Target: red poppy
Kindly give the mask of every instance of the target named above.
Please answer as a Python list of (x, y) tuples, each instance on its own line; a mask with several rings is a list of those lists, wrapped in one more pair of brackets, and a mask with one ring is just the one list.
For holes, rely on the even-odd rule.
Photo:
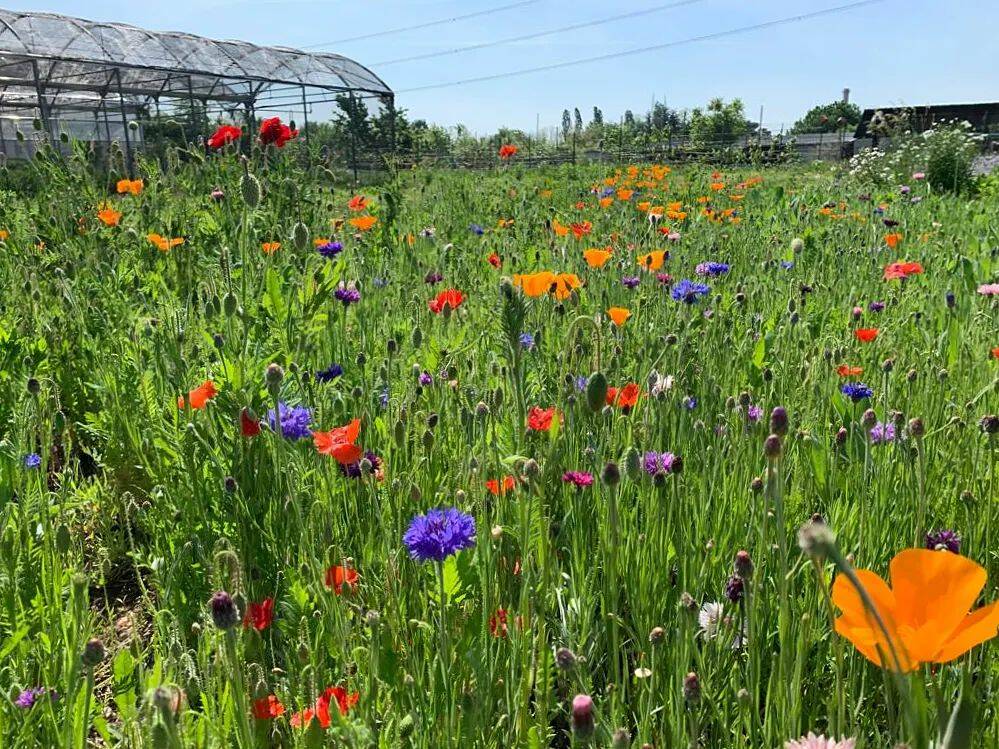
[(238, 141), (242, 136), (242, 128), (230, 125), (221, 125), (207, 141), (208, 147), (213, 150), (217, 150), (231, 143)]
[(328, 728), (331, 722), (329, 710), (331, 704), (334, 700), (341, 715), (346, 715), (350, 709), (359, 701), (359, 693), (348, 693), (343, 687), (328, 687), (323, 694), (318, 697), (313, 708), (308, 708), (294, 714), (291, 718), (291, 725), (297, 727), (307, 727), (313, 718), (317, 719), (322, 728)]
[(297, 137), (300, 131), (293, 130), (287, 125), (281, 122), (280, 117), (273, 117), (262, 121), (260, 126), (259, 137), (260, 142), (264, 145), (274, 145), (281, 149), (288, 141)]
[(991, 349), (992, 356), (997, 359), (999, 359), (999, 347), (998, 347)]
[(259, 434), (261, 430), (261, 425), (259, 421), (252, 418), (250, 412), (247, 408), (242, 408), (240, 415), (240, 428), (242, 436), (250, 438)]
[(324, 583), (327, 588), (331, 588), (336, 595), (341, 595), (344, 591), (345, 585), (349, 592), (356, 588), (359, 577), (357, 571), (352, 568), (339, 565), (327, 568)]
[(529, 411), (527, 418), (527, 427), (532, 431), (547, 431), (551, 428), (553, 420), (557, 413), (555, 407), (544, 409), (534, 405)]
[(837, 366), (837, 373), (842, 377), (858, 376), (863, 374), (863, 368), (846, 365), (846, 364)]
[(248, 628), (251, 626), (258, 631), (262, 631), (271, 625), (273, 618), (274, 598), (267, 598), (259, 603), (249, 602), (243, 624), (244, 628)]
[(519, 150), (517, 146), (510, 144), (503, 144), (499, 150), (499, 157), (504, 160), (507, 160), (517, 154)]
[(365, 197), (360, 195), (355, 195), (348, 201), (348, 208), (352, 211), (363, 211), (367, 206), (367, 201)]
[(615, 405), (623, 409), (631, 409), (637, 404), (641, 391), (639, 386), (635, 383), (629, 383), (619, 390), (615, 387), (609, 387), (607, 393), (607, 405)]
[(582, 222), (572, 223), (570, 227), (576, 239), (580, 239), (584, 236), (590, 234), (592, 230), (592, 224), (588, 221), (584, 221)]
[(906, 262), (898, 261), (889, 264), (884, 271), (884, 280), (889, 280), (904, 279), (911, 275), (922, 274), (924, 270), (921, 264), (917, 262)]
[(449, 306), (452, 311), (456, 309), (462, 304), (465, 298), (461, 291), (454, 289), (448, 289), (441, 292), (432, 300), (428, 302), (429, 309), (436, 314), (443, 312), (445, 306)]
[(515, 479), (511, 476), (506, 476), (502, 478), (502, 485), (498, 479), (488, 479), (485, 483), (487, 490), (492, 494), (496, 496), (502, 495), (515, 488)]
[(254, 717), (260, 720), (266, 720), (276, 718), (284, 714), (285, 708), (274, 694), (253, 701), (253, 713)]
[(868, 343), (874, 341), (877, 337), (879, 333), (879, 330), (875, 328), (862, 328), (855, 330), (854, 336), (861, 342)]
[(488, 256), (487, 261), (495, 268), (499, 269), (502, 265), (502, 261), (500, 257), (497, 253), (494, 252)]
[[(188, 392), (188, 400), (191, 408), (196, 410), (205, 408), (207, 401), (216, 396), (218, 392), (214, 384), (211, 380), (206, 380), (200, 386)], [(177, 402), (178, 408), (182, 410), (185, 406), (185, 397), (179, 396)]]
[(329, 455), (342, 465), (347, 465), (358, 462), (363, 452), (355, 443), (359, 434), (360, 420), (356, 418), (343, 427), (337, 427), (327, 432), (313, 431), (313, 440), (317, 450), (320, 454)]

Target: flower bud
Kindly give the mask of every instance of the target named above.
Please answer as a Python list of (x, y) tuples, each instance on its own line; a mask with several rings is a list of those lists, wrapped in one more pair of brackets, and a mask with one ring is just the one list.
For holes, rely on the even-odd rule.
[(606, 403), (608, 388), (607, 378), (600, 372), (594, 372), (587, 382), (586, 393), (587, 404), (590, 410), (595, 413), (601, 410)]
[(923, 420), (917, 417), (909, 420), (908, 427), (909, 434), (913, 437), (918, 439), (924, 436), (925, 432), (925, 428)]
[(835, 542), (834, 534), (825, 523), (812, 520), (801, 527), (798, 532), (798, 540), (799, 546), (805, 554), (813, 559), (821, 560), (827, 557)]
[(81, 659), (84, 666), (92, 668), (102, 662), (106, 656), (106, 649), (104, 644), (100, 639), (92, 638), (86, 644), (83, 651)]
[(249, 208), (254, 209), (259, 205), (261, 198), (261, 187), (260, 183), (254, 175), (245, 172), (241, 177), (239, 187), (244, 202)]
[(695, 704), (699, 702), (701, 695), (701, 688), (697, 674), (694, 672), (690, 672), (684, 677), (683, 684), (683, 695), (685, 700), (690, 704)]
[(614, 486), (620, 482), (620, 470), (617, 464), (612, 461), (610, 461), (604, 466), (601, 477), (603, 482), (608, 486)]
[(750, 580), (754, 572), (754, 564), (750, 555), (747, 550), (741, 550), (736, 553), (733, 566), (735, 574), (743, 580)]
[(866, 429), (871, 429), (877, 422), (877, 416), (873, 409), (866, 409), (862, 415), (861, 420), (862, 426)]
[(593, 735), (595, 727), (595, 718), (593, 712), (594, 707), (591, 697), (587, 695), (580, 694), (575, 696), (572, 703), (571, 724), (573, 734), (577, 740), (585, 741)]
[(776, 434), (770, 434), (766, 439), (764, 443), (764, 453), (767, 458), (773, 460), (780, 456), (782, 447), (780, 437)]
[(665, 631), (663, 627), (657, 626), (650, 631), (649, 638), (649, 642), (654, 646), (661, 644), (665, 638)]
[(777, 436), (782, 436), (787, 433), (788, 421), (788, 415), (786, 409), (781, 406), (777, 406), (772, 411), (770, 417), (770, 431)]
[(272, 363), (265, 369), (265, 383), (269, 390), (276, 391), (280, 385), (284, 377), (284, 370), (278, 363)]
[(230, 594), (224, 591), (217, 591), (210, 599), (209, 604), (213, 621), (215, 625), (218, 629), (226, 630), (236, 626), (239, 622), (240, 618), (237, 608)]
[(566, 672), (570, 671), (574, 669), (577, 661), (575, 654), (567, 648), (563, 647), (557, 650), (555, 654), (555, 661), (557, 666), (561, 671)]

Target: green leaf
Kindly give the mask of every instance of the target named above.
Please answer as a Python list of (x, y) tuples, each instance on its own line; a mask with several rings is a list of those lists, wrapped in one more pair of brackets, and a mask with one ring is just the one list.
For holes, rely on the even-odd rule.
[(20, 628), (12, 635), (8, 639), (0, 650), (0, 662), (3, 662), (14, 649), (22, 639), (26, 636), (29, 631), (29, 627), (25, 625)]

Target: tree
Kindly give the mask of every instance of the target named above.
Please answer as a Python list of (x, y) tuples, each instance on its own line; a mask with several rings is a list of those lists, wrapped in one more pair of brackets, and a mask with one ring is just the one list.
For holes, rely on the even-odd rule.
[(571, 116), (568, 109), (563, 109), (561, 129), (563, 138), (563, 141), (568, 141), (572, 123), (571, 120)]
[(695, 108), (691, 113), (689, 128), (691, 138), (697, 145), (730, 145), (741, 135), (748, 131), (749, 125), (745, 119), (742, 101), (737, 98), (728, 103), (720, 98), (711, 99), (705, 109)]
[(574, 110), (574, 135), (577, 137), (581, 136), (584, 126), (584, 125), (580, 111), (577, 106)]
[(595, 106), (593, 108), (592, 123), (593, 125), (600, 126), (604, 124), (603, 116), (602, 112), (599, 107)]
[(855, 104), (841, 100), (828, 104), (818, 105), (809, 110), (806, 115), (797, 121), (791, 129), (791, 134), (810, 133), (825, 133), (836, 132), (842, 129), (853, 129), (861, 120), (861, 109)]

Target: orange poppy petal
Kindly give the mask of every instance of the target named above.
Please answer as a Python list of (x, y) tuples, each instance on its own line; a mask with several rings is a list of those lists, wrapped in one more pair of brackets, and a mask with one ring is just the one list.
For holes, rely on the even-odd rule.
[(923, 549), (907, 549), (896, 555), (890, 563), (890, 575), (896, 603), (896, 614), (898, 621), (912, 627), (912, 633), (905, 638), (913, 657), (922, 660), (931, 660), (943, 647), (961, 624), (986, 582), (987, 574), (983, 567), (967, 558), (953, 553)]
[(950, 661), (962, 655), (972, 648), (999, 635), (999, 601), (975, 611), (964, 618), (958, 627), (952, 634), (950, 639), (932, 660), (943, 663)]

